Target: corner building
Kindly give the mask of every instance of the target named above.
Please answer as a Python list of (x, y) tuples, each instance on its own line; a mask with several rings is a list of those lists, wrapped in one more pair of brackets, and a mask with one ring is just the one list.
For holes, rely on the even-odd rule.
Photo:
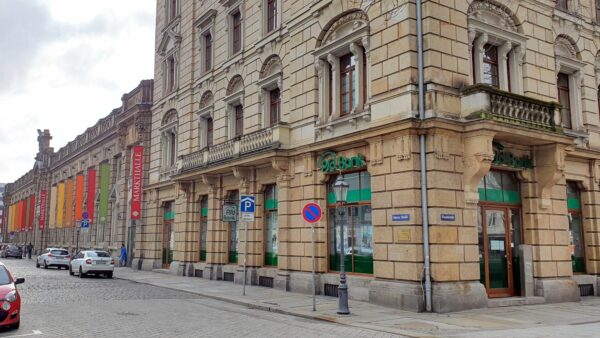
[[(169, 269), (172, 273), (242, 283), (245, 226), (230, 216), (241, 195), (257, 196), (256, 221), (248, 223), (248, 282), (289, 291), (311, 293), (311, 226), (302, 220), (301, 209), (307, 202), (316, 202), (324, 209), (324, 219), (315, 226), (317, 293), (335, 295), (341, 258), (346, 261), (350, 298), (417, 311), (424, 310), (422, 283), (424, 272), (419, 135), (426, 135), (427, 192), (433, 311), (444, 312), (502, 304), (576, 301), (583, 294), (598, 294), (599, 261), (600, 135), (598, 108), (600, 17), (592, 1), (427, 1), (423, 2), (425, 121), (418, 121), (416, 10), (414, 2), (303, 0), (210, 1), (158, 0), (157, 5), (156, 53), (149, 181), (144, 190), (144, 234), (135, 245), (143, 253), (133, 264), (143, 269)], [(332, 184), (340, 173), (350, 185), (347, 204), (340, 210), (346, 230), (342, 236), (337, 220)], [(342, 239), (347, 250), (340, 251)]]

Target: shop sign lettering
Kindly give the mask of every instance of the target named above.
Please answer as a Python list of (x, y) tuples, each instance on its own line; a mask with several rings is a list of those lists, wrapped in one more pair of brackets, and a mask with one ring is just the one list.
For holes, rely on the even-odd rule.
[(532, 169), (533, 167), (532, 159), (526, 156), (518, 157), (513, 154), (509, 152), (504, 150), (504, 146), (498, 143), (493, 143), (494, 151), (494, 158), (492, 164), (498, 166), (506, 166), (517, 169)]
[(338, 154), (334, 152), (325, 152), (320, 157), (320, 167), (322, 172), (327, 173), (332, 173), (349, 170), (362, 168), (362, 167), (366, 166), (366, 161), (364, 155), (360, 154), (350, 157), (343, 156)]

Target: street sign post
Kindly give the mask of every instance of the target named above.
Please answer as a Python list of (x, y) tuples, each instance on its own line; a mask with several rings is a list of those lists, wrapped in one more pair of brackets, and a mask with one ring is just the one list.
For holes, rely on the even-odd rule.
[(85, 233), (89, 230), (90, 224), (90, 220), (88, 219), (83, 219), (81, 222), (81, 228), (84, 233)]
[(311, 240), (312, 248), (312, 264), (313, 304), (313, 311), (316, 311), (316, 278), (315, 274), (316, 266), (315, 254), (316, 250), (315, 243), (315, 229), (314, 224), (320, 221), (322, 217), (322, 209), (318, 204), (314, 203), (307, 203), (302, 210), (302, 216), (305, 221), (311, 225), (311, 230), (312, 236)]
[(243, 288), (243, 296), (245, 296), (247, 273), (248, 244), (248, 222), (254, 221), (255, 209), (255, 197), (247, 195), (240, 195), (240, 213), (241, 219), (245, 226), (245, 230), (244, 243), (245, 247), (244, 254), (244, 265)]

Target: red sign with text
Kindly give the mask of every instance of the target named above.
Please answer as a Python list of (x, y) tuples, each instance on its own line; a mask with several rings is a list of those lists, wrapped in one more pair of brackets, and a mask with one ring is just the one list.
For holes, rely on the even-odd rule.
[(41, 190), (40, 193), (40, 206), (39, 225), (39, 229), (42, 230), (45, 228), (46, 218), (46, 207), (47, 191), (45, 190)]
[(142, 183), (143, 177), (143, 146), (134, 146), (132, 149), (132, 169), (131, 206), (131, 220), (139, 220), (141, 217)]

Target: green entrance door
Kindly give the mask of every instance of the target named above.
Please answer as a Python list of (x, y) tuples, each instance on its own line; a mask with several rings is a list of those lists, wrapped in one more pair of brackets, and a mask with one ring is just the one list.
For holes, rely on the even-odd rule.
[(162, 262), (163, 268), (168, 268), (173, 259), (174, 241), (174, 229), (173, 225), (174, 219), (174, 214), (172, 206), (172, 202), (168, 202), (165, 206), (164, 211), (163, 225), (162, 240)]
[(513, 246), (509, 229), (508, 209), (499, 207), (481, 207), (482, 214), (481, 220), (486, 222), (480, 225), (480, 255), (483, 259), (484, 280), (489, 297), (504, 297), (514, 295), (513, 276), (512, 251)]

